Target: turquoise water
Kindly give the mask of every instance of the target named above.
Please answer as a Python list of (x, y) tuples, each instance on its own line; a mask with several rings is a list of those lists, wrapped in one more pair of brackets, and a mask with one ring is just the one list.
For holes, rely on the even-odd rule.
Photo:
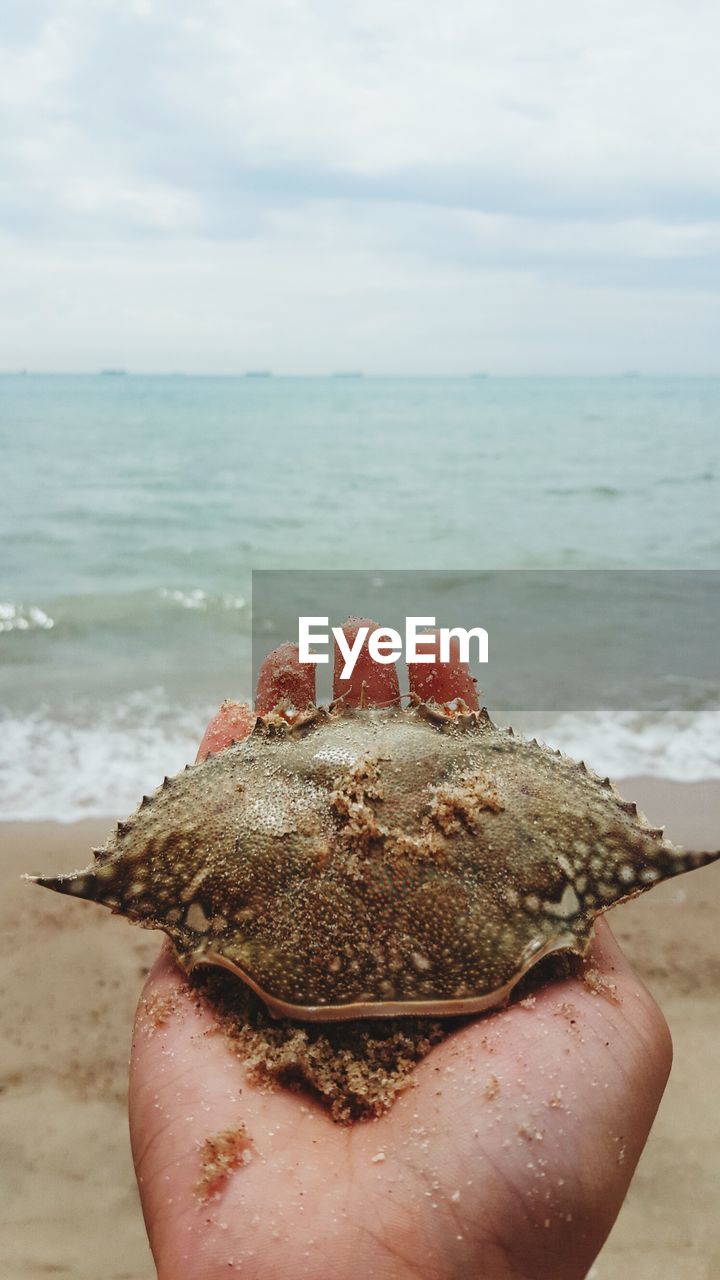
[[(256, 568), (434, 569), (533, 568), (718, 568), (720, 564), (720, 379), (290, 379), (7, 376), (0, 378), (0, 443), (3, 483), (0, 595), (0, 707), (4, 722), (0, 801), (6, 814), (111, 812), (187, 754), (207, 712), (225, 696), (249, 693), (250, 570)], [(684, 776), (716, 771), (714, 719), (683, 757)], [(644, 761), (650, 730), (644, 724), (614, 765)], [(26, 798), (32, 762), (46, 776), (45, 808)], [(659, 767), (683, 771), (663, 757)]]

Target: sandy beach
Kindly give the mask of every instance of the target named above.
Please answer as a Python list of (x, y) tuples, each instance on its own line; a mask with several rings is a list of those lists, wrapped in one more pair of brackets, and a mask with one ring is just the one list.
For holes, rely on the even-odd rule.
[[(3, 1274), (16, 1280), (98, 1280), (150, 1280), (155, 1271), (146, 1241), (131, 1165), (125, 1106), (127, 1064), (132, 1015), (142, 979), (158, 947), (158, 939), (79, 901), (69, 913), (66, 904), (19, 881), (23, 871), (67, 870), (83, 863), (89, 848), (107, 835), (109, 821), (94, 820), (76, 824), (8, 823), (0, 826), (0, 864), (3, 870), (2, 929), (4, 988), (0, 1082)], [(720, 959), (720, 868), (719, 864), (662, 887), (612, 913), (613, 929), (668, 1017), (675, 1046), (675, 1065), (656, 1123), (616, 1227), (590, 1274), (592, 1280), (710, 1280), (720, 1274), (716, 1189), (720, 1182), (720, 1109), (716, 1104)], [(653, 822), (667, 822), (669, 836), (693, 848), (715, 848), (720, 840), (720, 783), (677, 784), (637, 778), (621, 783), (622, 794), (636, 799)]]

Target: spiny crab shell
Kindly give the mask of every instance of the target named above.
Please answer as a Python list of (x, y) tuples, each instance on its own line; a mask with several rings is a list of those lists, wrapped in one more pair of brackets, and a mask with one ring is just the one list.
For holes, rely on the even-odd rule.
[(88, 869), (66, 876), (36, 878), (51, 889), (100, 902), (141, 925), (167, 932), (186, 971), (202, 963), (225, 966), (256, 991), (272, 1012), (309, 1021), (401, 1015), (459, 1015), (500, 1005), (527, 970), (550, 951), (587, 952), (595, 917), (616, 903), (720, 855), (679, 851), (586, 766), (495, 726), (486, 714), (416, 702), (406, 709), (314, 708), (293, 717), (277, 711), (258, 719), (252, 736), (163, 783), (113, 835)]

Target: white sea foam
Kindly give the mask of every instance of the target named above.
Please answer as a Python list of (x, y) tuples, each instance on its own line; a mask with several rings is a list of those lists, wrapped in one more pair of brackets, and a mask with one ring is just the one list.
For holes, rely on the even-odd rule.
[[(165, 774), (174, 774), (194, 757), (205, 726), (214, 708), (209, 706), (176, 713), (161, 698), (149, 699), (146, 694), (132, 696), (111, 714), (93, 721), (86, 715), (81, 723), (67, 723), (41, 712), (22, 718), (9, 715), (0, 722), (0, 819), (53, 819), (67, 822), (90, 816), (123, 816), (134, 808), (142, 794), (158, 786)], [(693, 713), (596, 713), (588, 716), (566, 715), (539, 726), (521, 718), (522, 728), (616, 779), (641, 774), (683, 781), (720, 778), (720, 708)]]
[(227, 593), (216, 597), (210, 595), (202, 589), (197, 588), (187, 591), (162, 587), (158, 592), (160, 598), (185, 609), (202, 611), (206, 612), (214, 608), (229, 611), (240, 611), (244, 609), (246, 604), (244, 597)]
[(109, 815), (121, 816), (135, 808), (141, 795), (156, 788), (166, 774), (173, 775), (194, 759), (202, 734), (213, 707), (170, 719), (152, 702), (140, 715), (131, 697), (110, 716), (93, 723), (69, 724), (39, 712), (23, 718), (10, 717), (0, 720), (0, 818), (8, 820), (49, 819), (67, 822), (90, 816)]
[(39, 606), (7, 601), (0, 603), (0, 632), (39, 630), (50, 630), (55, 626), (54, 620)]
[(200, 589), (194, 589), (188, 592), (184, 592), (178, 589), (160, 588), (159, 593), (161, 598), (177, 604), (186, 609), (193, 609), (206, 610), (208, 600), (207, 593)]
[(537, 725), (523, 723), (523, 731), (537, 732), (540, 739), (578, 759), (583, 759), (598, 772), (616, 778), (644, 775), (688, 782), (720, 777), (720, 708), (714, 707), (697, 711), (657, 712), (601, 711), (585, 714), (567, 713), (537, 729)]

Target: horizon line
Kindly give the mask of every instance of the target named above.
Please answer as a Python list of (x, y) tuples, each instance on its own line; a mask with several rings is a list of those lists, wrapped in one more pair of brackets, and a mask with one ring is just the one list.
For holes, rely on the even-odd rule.
[(480, 381), (543, 378), (554, 379), (577, 379), (634, 380), (664, 378), (673, 379), (699, 379), (720, 378), (720, 371), (701, 371), (691, 372), (669, 371), (659, 372), (634, 369), (602, 372), (541, 372), (537, 371), (495, 372), (490, 371), (434, 373), (351, 371), (334, 370), (311, 373), (286, 372), (267, 370), (212, 371), (173, 369), (136, 370), (117, 367), (102, 369), (46, 369), (14, 368), (0, 369), (0, 377), (77, 377), (122, 379), (127, 377), (142, 378), (207, 378), (247, 380), (253, 382), (269, 382), (281, 380), (332, 380), (340, 382), (359, 382), (371, 380)]

